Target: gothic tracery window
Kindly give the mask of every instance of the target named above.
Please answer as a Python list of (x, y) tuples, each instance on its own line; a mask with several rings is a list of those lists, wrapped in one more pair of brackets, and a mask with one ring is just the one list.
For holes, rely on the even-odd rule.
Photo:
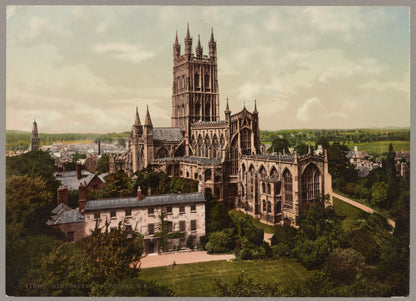
[(310, 164), (305, 170), (302, 175), (302, 200), (305, 201), (310, 201), (316, 199), (320, 194), (320, 173), (318, 169), (315, 164)]
[(292, 209), (293, 207), (293, 194), (292, 187), (293, 185), (292, 176), (288, 169), (285, 169), (284, 174), (283, 172), (284, 190), (285, 190), (284, 195), (284, 207)]
[(249, 129), (245, 128), (241, 130), (240, 134), (241, 146), (242, 154), (247, 155), (251, 155), (251, 132)]

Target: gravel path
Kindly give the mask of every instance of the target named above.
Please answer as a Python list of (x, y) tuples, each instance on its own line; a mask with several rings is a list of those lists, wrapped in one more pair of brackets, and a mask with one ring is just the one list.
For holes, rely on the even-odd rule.
[(215, 255), (209, 254), (205, 251), (188, 251), (190, 252), (173, 253), (160, 255), (156, 254), (151, 254), (141, 259), (141, 268), (145, 268), (171, 265), (174, 261), (178, 264), (194, 263), (221, 260), (230, 260), (235, 258), (235, 254), (225, 254)]
[[(355, 201), (347, 198), (343, 196), (333, 192), (332, 195), (337, 198), (347, 203), (364, 211), (367, 212), (371, 213), (376, 212), (375, 210), (369, 207)], [(393, 220), (389, 219), (387, 219), (389, 223), (389, 224), (393, 226), (393, 228), (395, 227), (395, 223)]]

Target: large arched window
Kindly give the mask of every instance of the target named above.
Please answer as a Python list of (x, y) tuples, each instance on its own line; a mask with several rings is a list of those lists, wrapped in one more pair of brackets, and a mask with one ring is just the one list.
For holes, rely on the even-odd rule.
[(157, 158), (164, 158), (168, 157), (168, 150), (167, 152), (166, 148), (162, 147), (162, 148), (158, 150), (156, 157)]
[(272, 178), (277, 179), (278, 175), (278, 174), (277, 170), (275, 166), (273, 166), (270, 172), (270, 178)]
[(263, 165), (262, 164), (259, 170), (260, 175), (260, 179), (265, 180), (267, 176), (267, 173)]
[(231, 159), (231, 173), (232, 175), (236, 175), (238, 171), (238, 155), (237, 140), (237, 136), (233, 141), (231, 145), (230, 153)]
[(241, 146), (242, 154), (245, 155), (251, 155), (251, 132), (249, 129), (245, 128), (241, 130), (240, 134)]
[(206, 102), (205, 107), (205, 113), (204, 111), (205, 116), (204, 120), (206, 121), (210, 121), (211, 113), (210, 111), (211, 107), (209, 102)]
[(195, 73), (194, 78), (194, 85), (195, 89), (198, 89), (199, 87), (199, 74), (197, 73)]
[(205, 89), (207, 92), (210, 88), (210, 84), (209, 75), (207, 74), (205, 74), (204, 85), (205, 85)]
[(275, 206), (275, 214), (281, 213), (281, 203), (282, 202), (278, 201)]
[(213, 142), (212, 141), (211, 156), (213, 158), (221, 158), (221, 151), (218, 139), (216, 135), (214, 135)]
[(293, 185), (292, 176), (288, 169), (285, 169), (284, 174), (283, 172), (284, 190), (284, 207), (292, 209), (293, 207)]
[(263, 207), (262, 205), (262, 207), (264, 212), (267, 211), (266, 201), (264, 199), (262, 202)]
[(316, 166), (315, 164), (311, 164), (306, 167), (306, 168), (302, 175), (302, 201), (311, 201), (319, 197), (320, 193), (320, 174), (319, 170)]

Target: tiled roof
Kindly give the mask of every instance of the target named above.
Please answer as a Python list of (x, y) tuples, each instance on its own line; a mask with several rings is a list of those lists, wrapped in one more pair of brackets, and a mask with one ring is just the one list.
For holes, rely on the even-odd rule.
[(184, 162), (195, 163), (203, 165), (217, 164), (222, 163), (220, 159), (209, 158), (199, 157), (183, 156), (185, 157), (171, 157), (155, 159), (154, 161), (157, 162), (175, 162), (173, 161)]
[[(57, 178), (56, 173), (54, 175), (57, 180), (61, 181), (62, 185), (67, 187), (69, 191), (76, 190), (78, 190), (81, 182), (84, 183), (85, 181), (87, 185), (88, 185), (96, 175), (85, 170), (82, 170), (82, 174), (81, 172), (82, 178), (77, 180), (76, 171), (67, 171), (61, 172), (62, 176)], [(104, 176), (98, 176), (104, 183)]]
[(132, 197), (112, 198), (100, 200), (88, 201), (85, 207), (85, 211), (99, 210), (103, 209), (118, 208), (141, 207), (153, 206), (168, 205), (178, 204), (185, 203), (195, 203), (206, 202), (201, 192), (194, 192), (196, 193), (176, 194), (170, 194), (150, 196), (145, 197), (143, 200), (138, 200), (137, 197)]
[(295, 158), (294, 156), (288, 155), (277, 155), (259, 154), (248, 155), (249, 158), (262, 159), (272, 160), (279, 161), (285, 161), (294, 162)]
[(228, 125), (227, 121), (201, 121), (199, 122), (194, 123), (190, 126), (195, 127), (203, 127), (220, 126), (224, 126)]
[(157, 127), (153, 128), (153, 138), (154, 140), (167, 141), (174, 141), (179, 142), (184, 140), (180, 128), (160, 127)]
[(47, 225), (55, 225), (71, 223), (75, 223), (84, 222), (84, 215), (79, 212), (79, 209), (72, 209), (70, 208), (66, 205), (62, 203), (55, 207), (52, 211), (52, 218), (47, 223)]

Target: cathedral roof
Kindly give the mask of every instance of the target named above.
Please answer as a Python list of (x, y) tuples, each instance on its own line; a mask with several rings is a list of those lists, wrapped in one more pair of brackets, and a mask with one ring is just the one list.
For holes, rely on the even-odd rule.
[(295, 161), (295, 157), (291, 155), (278, 155), (260, 154), (255, 154), (247, 156), (250, 158), (259, 159), (263, 159), (279, 161), (284, 161), (293, 162)]
[(203, 165), (209, 165), (222, 163), (220, 159), (209, 158), (199, 157), (183, 156), (185, 157), (169, 157), (156, 159), (155, 162), (175, 162), (173, 161), (184, 162), (195, 163)]
[(220, 126), (224, 126), (228, 125), (227, 121), (221, 120), (219, 121), (202, 121), (194, 123), (193, 123), (191, 127), (193, 128), (204, 127), (204, 128), (211, 127)]
[(153, 129), (153, 138), (154, 140), (167, 141), (174, 141), (179, 142), (184, 140), (182, 133), (180, 128), (162, 127), (156, 127), (154, 128)]
[(137, 197), (132, 197), (112, 198), (100, 200), (88, 201), (85, 207), (85, 211), (100, 210), (105, 209), (118, 208), (141, 207), (153, 206), (170, 205), (186, 203), (195, 203), (206, 202), (201, 192), (196, 192), (192, 193), (171, 194), (147, 196), (142, 200), (138, 200)]

